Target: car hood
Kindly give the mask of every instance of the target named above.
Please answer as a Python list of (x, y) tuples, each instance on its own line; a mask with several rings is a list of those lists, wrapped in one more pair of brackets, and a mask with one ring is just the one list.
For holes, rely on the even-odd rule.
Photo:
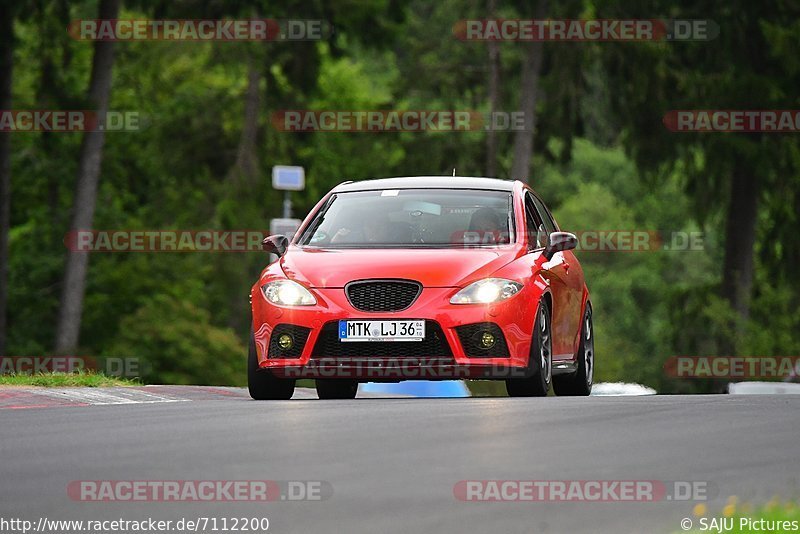
[(424, 287), (461, 287), (471, 282), (488, 276), (517, 257), (521, 252), (515, 247), (507, 247), (487, 249), (345, 249), (315, 249), (292, 246), (279, 262), (286, 276), (310, 287), (325, 288), (339, 288), (351, 281), (373, 278), (399, 278), (419, 281)]

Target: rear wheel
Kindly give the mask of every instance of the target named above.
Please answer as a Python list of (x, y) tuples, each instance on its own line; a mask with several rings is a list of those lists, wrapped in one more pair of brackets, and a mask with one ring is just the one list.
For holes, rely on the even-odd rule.
[(554, 392), (560, 396), (586, 396), (590, 394), (592, 389), (594, 369), (594, 338), (591, 306), (587, 303), (581, 329), (581, 338), (577, 358), (577, 371), (568, 375), (556, 376), (553, 380)]
[(256, 400), (286, 400), (291, 398), (294, 392), (295, 386), (295, 379), (283, 379), (275, 377), (269, 370), (259, 368), (256, 348), (253, 334), (251, 332), (248, 359), (248, 389), (251, 397)]
[(320, 399), (355, 399), (358, 388), (358, 383), (356, 380), (342, 379), (329, 379), (325, 380), (316, 380), (316, 391)]
[(542, 300), (539, 304), (534, 325), (535, 329), (529, 359), (528, 376), (523, 378), (511, 378), (506, 380), (506, 389), (509, 396), (518, 397), (547, 396), (552, 378), (552, 351), (551, 320), (550, 311), (546, 301)]

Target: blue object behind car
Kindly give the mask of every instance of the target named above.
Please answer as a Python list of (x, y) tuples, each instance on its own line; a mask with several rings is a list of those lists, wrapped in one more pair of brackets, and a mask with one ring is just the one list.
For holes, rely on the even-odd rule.
[(470, 395), (468, 388), (463, 381), (421, 381), (411, 380), (397, 383), (364, 383), (359, 385), (359, 390), (366, 393), (377, 393), (406, 396), (419, 397), (469, 397)]

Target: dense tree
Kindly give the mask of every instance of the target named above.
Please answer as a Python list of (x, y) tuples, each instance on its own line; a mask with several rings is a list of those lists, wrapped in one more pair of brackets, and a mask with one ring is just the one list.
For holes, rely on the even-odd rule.
[[(530, 95), (532, 43), (461, 41), (451, 31), (459, 19), (531, 18), (538, 3), (496, 0), (291, 2), (280, 4), (260, 2), (129, 0), (119, 18), (249, 18), (256, 12), (270, 18), (320, 18), (331, 22), (335, 33), (322, 41), (256, 43), (143, 41), (114, 44), (114, 82), (108, 108), (141, 112), (143, 129), (105, 137), (93, 219), (83, 223), (99, 229), (267, 229), (271, 217), (280, 216), (282, 195), (269, 186), (270, 168), (276, 164), (302, 164), (307, 170), (307, 190), (294, 195), (295, 216), (303, 217), (323, 193), (341, 180), (411, 174), (485, 174), (513, 177), (515, 164), (555, 212), (563, 228), (573, 230), (705, 231), (704, 250), (627, 253), (578, 251), (594, 300), (599, 380), (637, 380), (663, 391), (705, 391), (710, 385), (674, 383), (660, 369), (668, 355), (718, 352), (717, 339), (732, 338), (731, 321), (745, 331), (743, 352), (796, 354), (800, 348), (798, 290), (792, 267), (800, 257), (800, 239), (793, 233), (800, 211), (797, 142), (792, 134), (673, 134), (662, 125), (663, 114), (670, 109), (713, 107), (793, 108), (800, 63), (794, 57), (800, 33), (787, 22), (792, 14), (782, 1), (761, 11), (744, 5), (747, 22), (728, 8), (719, 10), (720, 36), (713, 41), (693, 43), (543, 43), (533, 110), (537, 122), (531, 145), (515, 154), (516, 132), (289, 133), (273, 128), (271, 113), (285, 109), (346, 110), (401, 109), (517, 111)], [(86, 354), (139, 358), (147, 363), (146, 381), (237, 383), (249, 321), (247, 291), (268, 259), (261, 251), (241, 253), (92, 253), (86, 271), (78, 350)], [(66, 291), (63, 237), (81, 197), (77, 195), (82, 135), (46, 133), (13, 133), (10, 157), (14, 195), (10, 214), (7, 353), (40, 355), (52, 347), (59, 315), (59, 292)], [(93, 78), (93, 43), (74, 41), (63, 30), (69, 20), (96, 17), (98, 0), (42, 2), (15, 20), (13, 103), (17, 109), (79, 109), (88, 106), (85, 87)], [(697, 7), (661, 3), (628, 9), (599, 0), (548, 3), (543, 17), (705, 17), (710, 2)], [(753, 200), (746, 177), (758, 175), (756, 202), (741, 213), (756, 214), (755, 235), (730, 241), (731, 204)], [(752, 242), (752, 292), (739, 280), (722, 292), (727, 244), (737, 246), (727, 256), (741, 258)], [(749, 321), (728, 303), (732, 287), (749, 297)], [(751, 48), (747, 48), (731, 28), (752, 32)], [(747, 263), (736, 268), (747, 276)]]
[[(724, 213), (724, 251), (719, 292), (737, 314), (736, 326), (721, 339), (722, 350), (731, 351), (739, 344), (732, 333), (742, 336), (749, 316), (757, 253), (767, 249), (758, 243), (760, 208), (776, 183), (786, 184), (787, 176), (796, 176), (799, 170), (796, 139), (773, 133), (672, 133), (663, 126), (664, 116), (671, 110), (797, 109), (798, 72), (786, 68), (796, 62), (796, 55), (797, 31), (795, 22), (800, 12), (794, 2), (753, 3), (744, 1), (728, 3), (722, 10), (715, 2), (651, 2), (651, 7), (664, 18), (703, 18), (712, 13), (720, 35), (712, 40), (645, 44), (633, 47), (628, 44), (609, 44), (605, 56), (609, 84), (614, 88), (613, 103), (628, 131), (624, 142), (641, 167), (652, 175), (658, 175), (666, 169), (680, 168), (685, 176), (687, 190), (693, 199), (696, 216), (702, 221), (717, 212)], [(631, 16), (612, 2), (599, 2), (598, 14), (604, 17)]]

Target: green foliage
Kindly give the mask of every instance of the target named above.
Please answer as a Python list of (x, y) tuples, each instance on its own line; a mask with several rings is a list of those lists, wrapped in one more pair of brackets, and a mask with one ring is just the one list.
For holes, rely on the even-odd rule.
[[(674, 232), (703, 232), (702, 251), (578, 252), (594, 300), (598, 380), (640, 381), (661, 391), (710, 391), (716, 384), (676, 382), (663, 376), (662, 363), (671, 355), (719, 355), (719, 340), (732, 335), (745, 355), (800, 354), (800, 297), (795, 270), (800, 257), (798, 236), (800, 146), (795, 135), (671, 134), (660, 123), (667, 108), (798, 108), (794, 79), (800, 72), (797, 53), (800, 31), (787, 1), (764, 6), (741, 2), (713, 17), (732, 28), (710, 43), (550, 43), (546, 44), (531, 185), (542, 195), (566, 231), (656, 231), (668, 240)], [(458, 19), (486, 18), (485, 3), (454, 0), (432, 3), (423, 0), (265, 3), (191, 1), (178, 3), (126, 2), (121, 18), (251, 16), (253, 9), (271, 17), (329, 18), (337, 31), (328, 42), (220, 43), (116, 42), (111, 109), (141, 113), (142, 130), (107, 134), (95, 221), (96, 229), (267, 229), (270, 219), (280, 215), (282, 196), (269, 185), (270, 169), (275, 164), (300, 164), (307, 169), (308, 190), (293, 195), (295, 216), (303, 217), (330, 187), (344, 180), (397, 175), (449, 174), (455, 166), (461, 175), (485, 175), (486, 133), (286, 133), (273, 128), (270, 116), (280, 110), (488, 110), (488, 55), (486, 43), (458, 41), (451, 31)], [(140, 358), (150, 366), (147, 382), (242, 384), (249, 320), (248, 289), (268, 260), (263, 253), (97, 253), (91, 254), (81, 336), (81, 354)], [(46, 354), (52, 348), (81, 136), (67, 133), (17, 133), (12, 136), (12, 200), (8, 354)], [(92, 61), (92, 43), (75, 41), (62, 34), (64, 14), (47, 2), (16, 20), (14, 107), (19, 109), (82, 108)], [(719, 295), (723, 254), (725, 173), (744, 156), (763, 181), (758, 226), (755, 284), (749, 319), (743, 323)], [(231, 178), (244, 121), (248, 73), (253, 66), (260, 74), (256, 145), (257, 175), (241, 183)], [(523, 43), (501, 43), (500, 111), (517, 110)], [(567, 18), (633, 16), (614, 1), (570, 1), (554, 6), (552, 14)], [(497, 133), (499, 178), (511, 168), (513, 132)], [(528, 4), (497, 2), (499, 18), (531, 17)], [(708, 17), (709, 3), (678, 12), (659, 1), (664, 17)], [(70, 2), (67, 19), (94, 17), (96, 2)], [(503, 385), (480, 382), (474, 391), (498, 393)], [(749, 14), (740, 21), (732, 15), (738, 8)], [(748, 55), (740, 62), (735, 53), (745, 47)]]
[(659, 184), (644, 184), (634, 166), (619, 148), (604, 149), (578, 138), (574, 143), (572, 159), (567, 165), (547, 165), (532, 184), (547, 200), (562, 228), (581, 235), (585, 232), (649, 232), (651, 246), (643, 250), (585, 250), (576, 252), (583, 266), (593, 304), (597, 361), (596, 381), (636, 381), (663, 391), (665, 384), (662, 369), (663, 363), (672, 353), (668, 321), (674, 304), (666, 298), (682, 280), (701, 279), (709, 263), (711, 250), (670, 251), (662, 249), (659, 235), (669, 243), (673, 233), (698, 230), (687, 214), (686, 199), (677, 184), (678, 176), (674, 174)]
[(136, 312), (121, 319), (119, 333), (104, 352), (106, 357), (123, 358), (139, 358), (141, 366), (147, 373), (141, 378), (147, 382), (157, 382), (171, 384), (243, 385), (246, 348), (242, 340), (231, 329), (212, 326), (208, 312), (191, 304), (187, 299), (157, 294), (140, 307)]

